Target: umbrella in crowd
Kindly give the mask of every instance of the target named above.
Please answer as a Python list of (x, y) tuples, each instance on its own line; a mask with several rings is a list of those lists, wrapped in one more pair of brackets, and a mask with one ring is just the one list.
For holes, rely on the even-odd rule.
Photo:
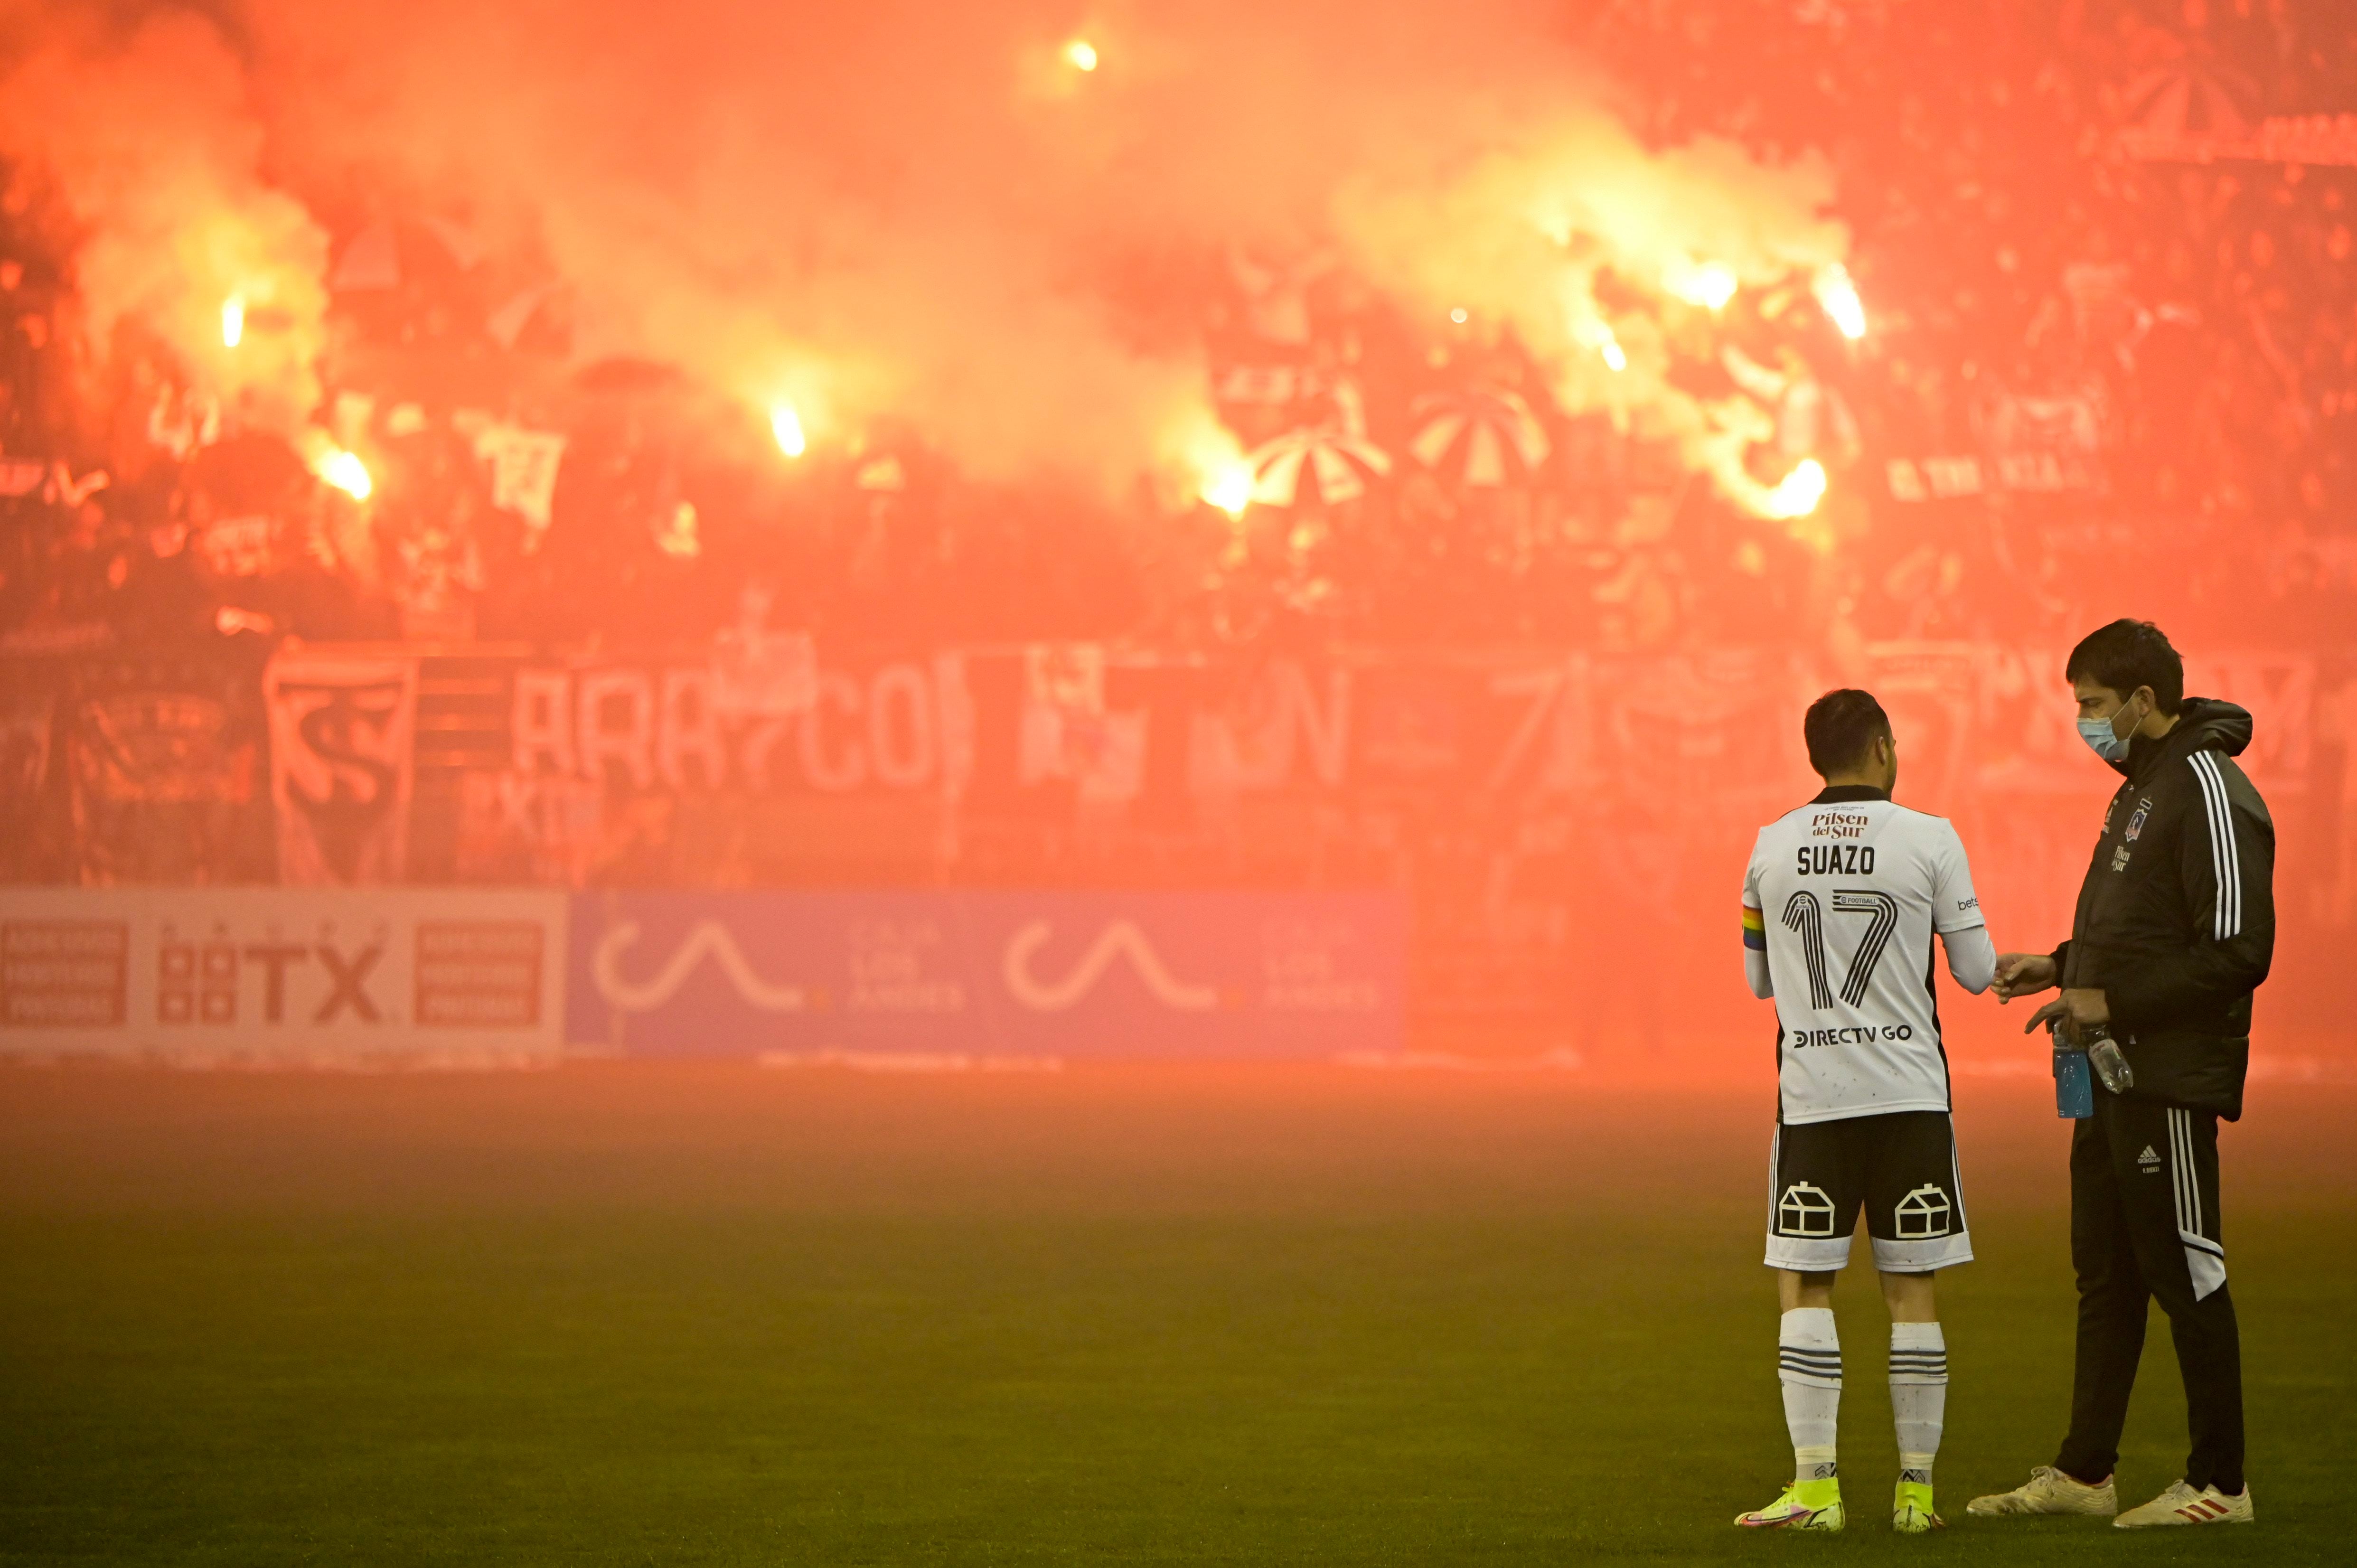
[(1250, 499), (1256, 504), (1289, 509), (1303, 500), (1305, 474), (1321, 503), (1335, 504), (1365, 495), (1372, 478), (1388, 475), (1393, 462), (1389, 456), (1361, 435), (1334, 424), (1292, 430), (1262, 445), (1246, 456), (1254, 477)]
[(468, 273), (484, 258), (483, 245), (463, 224), (430, 215), (421, 220), (380, 220), (363, 227), (343, 246), (328, 280), (330, 291), (341, 295), (395, 289), (405, 284)]
[(2255, 88), (2247, 78), (2216, 61), (2189, 59), (2152, 71), (2131, 82), (2123, 96), (2130, 122), (2148, 134), (2233, 134), (2246, 130), (2248, 118), (2244, 106), (2255, 97)]
[(1452, 465), (1457, 484), (1465, 489), (1497, 489), (1527, 481), (1547, 456), (1551, 447), (1543, 426), (1523, 399), (1510, 391), (1481, 389), (1426, 395), (1414, 404), (1415, 431), (1407, 448), (1421, 465), (1439, 475)]

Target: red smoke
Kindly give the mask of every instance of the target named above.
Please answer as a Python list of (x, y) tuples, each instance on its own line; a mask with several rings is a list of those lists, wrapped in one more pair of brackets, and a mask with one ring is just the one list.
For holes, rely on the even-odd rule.
[[(1149, 470), (1187, 488), (1232, 478), (1236, 446), (1212, 421), (1187, 294), (1164, 281), (1243, 253), (1314, 273), (1321, 252), (1436, 326), (1454, 309), (1528, 343), (1568, 409), (1601, 408), (1680, 440), (1753, 510), (1790, 509), (1741, 473), (1740, 448), (1763, 432), (1745, 403), (1708, 403), (1667, 384), (1667, 339), (1723, 295), (1695, 275), (1755, 286), (1839, 261), (1846, 236), (1817, 217), (1831, 183), (1818, 169), (1769, 170), (1727, 145), (1649, 155), (1544, 19), (1518, 5), (1316, 5), (773, 6), (737, 0), (356, 5), (257, 0), (214, 16), (156, 6), (131, 24), (59, 23), (44, 6), (19, 15), (5, 146), (50, 167), (88, 231), (81, 267), (95, 311), (147, 320), (186, 356), (242, 391), (266, 378), (279, 421), (305, 413), (326, 300), (322, 211), (350, 222), (390, 205), (458, 222), (489, 254), (537, 255), (575, 291), (578, 349), (677, 362), (759, 409), (790, 401), (814, 440), (853, 434), (879, 415), (908, 420), (979, 477), (1058, 472), (1114, 489)], [(226, 357), (218, 338), (230, 296), (270, 308), (279, 328)], [(1659, 307), (1605, 309), (1596, 293), (1606, 270)]]

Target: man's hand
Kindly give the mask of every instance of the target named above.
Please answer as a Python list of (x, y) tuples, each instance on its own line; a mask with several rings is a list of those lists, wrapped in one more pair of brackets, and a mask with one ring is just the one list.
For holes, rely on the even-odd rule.
[(2082, 1028), (2090, 1026), (2108, 1023), (2110, 1017), (2106, 995), (2103, 990), (2092, 988), (2070, 988), (2062, 991), (2056, 999), (2042, 1005), (2025, 1025), (2025, 1035), (2050, 1019), (2062, 1019), (2061, 1031), (2066, 1038), (2075, 1043)]
[(2031, 994), (2054, 985), (2059, 978), (2052, 957), (2042, 954), (2010, 953), (2000, 956), (1996, 970), (1994, 988), (2002, 1003), (2019, 995)]

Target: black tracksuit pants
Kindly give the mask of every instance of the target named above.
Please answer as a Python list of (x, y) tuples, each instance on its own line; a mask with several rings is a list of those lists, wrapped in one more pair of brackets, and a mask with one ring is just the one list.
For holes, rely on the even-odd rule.
[(2118, 1097), (2097, 1090), (2094, 1115), (2077, 1122), (2071, 1149), (2072, 1256), (2080, 1295), (2072, 1423), (2055, 1467), (2092, 1485), (2111, 1476), (2146, 1334), (2148, 1298), (2157, 1298), (2169, 1318), (2186, 1394), (2191, 1446), (2183, 1478), (2196, 1487), (2212, 1484), (2230, 1495), (2244, 1489), (2244, 1444), (2238, 1327), (2225, 1276), (2219, 1211), (2216, 1115), (2147, 1100)]

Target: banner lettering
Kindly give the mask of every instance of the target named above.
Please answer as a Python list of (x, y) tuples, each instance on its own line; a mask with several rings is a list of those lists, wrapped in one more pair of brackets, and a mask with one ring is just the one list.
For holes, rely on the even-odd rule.
[(274, 658), (264, 677), (272, 746), (272, 793), (277, 818), (281, 881), (296, 886), (348, 886), (400, 881), (405, 874), (412, 787), (417, 672), (414, 660), (298, 650)]

